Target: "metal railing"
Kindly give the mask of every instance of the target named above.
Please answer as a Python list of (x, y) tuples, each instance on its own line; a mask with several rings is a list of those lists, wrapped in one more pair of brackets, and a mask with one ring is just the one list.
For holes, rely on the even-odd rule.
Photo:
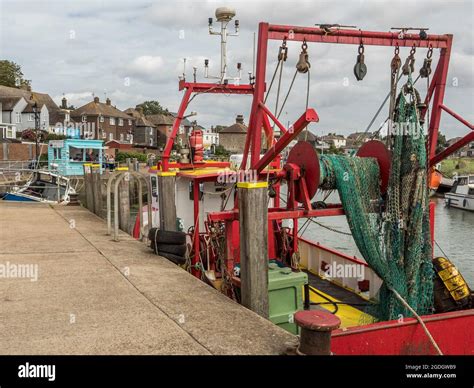
[[(144, 235), (143, 214), (143, 193), (142, 184), (145, 183), (147, 194), (147, 206), (148, 224), (150, 228), (152, 224), (152, 206), (151, 183), (146, 175), (135, 171), (116, 171), (109, 176), (107, 183), (107, 234), (111, 236), (112, 222), (112, 211), (114, 212), (114, 241), (119, 241), (118, 237), (119, 221), (119, 214), (118, 205), (119, 199), (118, 190), (119, 184), (125, 179), (127, 182), (132, 177), (136, 178), (138, 182), (138, 192), (139, 210), (138, 210), (140, 226), (140, 239), (143, 240)], [(114, 198), (114, 207), (112, 208), (111, 196), (113, 192)]]

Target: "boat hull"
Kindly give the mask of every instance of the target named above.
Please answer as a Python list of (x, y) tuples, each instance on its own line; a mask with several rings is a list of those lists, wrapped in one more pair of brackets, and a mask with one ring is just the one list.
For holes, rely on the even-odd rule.
[[(334, 331), (332, 335), (331, 350), (335, 355), (437, 355), (436, 350), (420, 324), (414, 317), (377, 323)], [(469, 329), (474, 326), (474, 309), (424, 316), (422, 318), (432, 336), (444, 355), (474, 355), (474, 331)]]

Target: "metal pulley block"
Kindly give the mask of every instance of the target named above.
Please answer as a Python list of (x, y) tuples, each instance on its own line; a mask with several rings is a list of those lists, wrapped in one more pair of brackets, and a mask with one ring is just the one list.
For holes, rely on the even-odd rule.
[(423, 66), (420, 69), (420, 77), (422, 78), (426, 78), (431, 74), (431, 70), (432, 54), (433, 50), (431, 46), (428, 51), (427, 56), (424, 60)]
[(296, 68), (298, 72), (303, 73), (307, 73), (310, 67), (309, 58), (307, 51), (307, 45), (305, 41), (304, 41), (302, 45), (302, 51), (300, 54), (299, 59), (296, 65)]
[(398, 45), (395, 49), (394, 57), (392, 59), (391, 64), (391, 68), (392, 74), (396, 74), (399, 70), (401, 66), (401, 59), (399, 55), (399, 48)]
[(283, 40), (283, 42), (279, 49), (278, 58), (279, 61), (285, 61), (287, 60), (288, 48), (286, 42), (286, 40)]
[(361, 43), (358, 50), (358, 54), (356, 63), (354, 67), (354, 74), (357, 80), (360, 81), (364, 78), (367, 73), (367, 67), (364, 62), (365, 61), (364, 54), (364, 47)]
[(409, 75), (410, 73), (414, 73), (415, 69), (415, 59), (414, 55), (416, 51), (415, 47), (413, 47), (410, 52), (410, 54), (407, 58), (402, 68), (402, 71), (403, 75)]

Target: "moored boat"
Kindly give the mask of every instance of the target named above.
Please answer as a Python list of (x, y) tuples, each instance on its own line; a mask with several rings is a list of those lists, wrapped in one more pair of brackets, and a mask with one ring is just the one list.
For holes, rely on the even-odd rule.
[(471, 211), (474, 211), (474, 174), (468, 175), (456, 177), (451, 191), (445, 194), (445, 201), (447, 206)]

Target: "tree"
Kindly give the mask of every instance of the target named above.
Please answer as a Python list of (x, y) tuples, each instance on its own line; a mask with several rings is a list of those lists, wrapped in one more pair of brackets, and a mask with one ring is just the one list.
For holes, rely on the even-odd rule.
[(328, 150), (326, 152), (327, 154), (331, 154), (342, 155), (344, 152), (342, 148), (336, 148), (334, 144), (330, 144), (330, 146)]
[(444, 150), (447, 146), (447, 140), (445, 136), (445, 135), (440, 132), (438, 135), (438, 140), (437, 144), (436, 153), (438, 153)]
[(138, 105), (137, 106), (137, 107), (141, 107), (143, 109), (143, 113), (144, 115), (163, 114), (167, 114), (169, 113), (168, 109), (162, 107), (160, 103), (159, 102), (154, 100), (149, 100), (151, 101), (146, 101)]
[(24, 85), (31, 86), (31, 81), (25, 79), (22, 71), (21, 70), (21, 66), (12, 61), (4, 60), (0, 60), (0, 84), (9, 87), (18, 87)]

